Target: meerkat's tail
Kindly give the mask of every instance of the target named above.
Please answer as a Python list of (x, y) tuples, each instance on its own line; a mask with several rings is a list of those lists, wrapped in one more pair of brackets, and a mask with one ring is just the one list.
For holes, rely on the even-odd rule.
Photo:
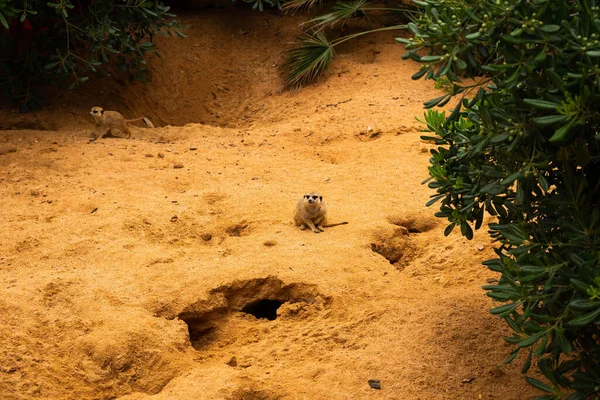
[(143, 121), (147, 126), (149, 128), (154, 128), (154, 126), (152, 122), (147, 117), (143, 117)]
[(348, 224), (348, 222), (346, 221), (343, 222), (330, 224), (321, 225), (326, 228), (330, 227), (334, 227), (336, 226)]
[(126, 119), (125, 122), (130, 123), (136, 122), (140, 121), (144, 119), (144, 117), (139, 117), (141, 118), (131, 119)]
[(143, 121), (146, 125), (146, 126), (150, 128), (154, 128), (154, 126), (152, 122), (146, 117), (140, 117), (140, 118), (128, 120), (124, 120), (128, 123), (132, 123), (140, 121)]

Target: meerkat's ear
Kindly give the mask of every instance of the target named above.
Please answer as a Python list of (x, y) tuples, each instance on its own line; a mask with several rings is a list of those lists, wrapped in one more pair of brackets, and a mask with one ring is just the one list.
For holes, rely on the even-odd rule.
[(104, 113), (104, 109), (101, 109), (100, 114), (103, 115)]

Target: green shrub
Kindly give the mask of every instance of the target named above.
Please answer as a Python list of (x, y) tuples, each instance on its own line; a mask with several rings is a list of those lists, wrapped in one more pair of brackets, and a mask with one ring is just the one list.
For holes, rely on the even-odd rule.
[[(303, 24), (304, 32), (299, 45), (286, 53), (287, 58), (283, 66), (284, 80), (287, 87), (300, 87), (313, 81), (328, 70), (335, 56), (334, 48), (345, 42), (366, 34), (380, 31), (405, 29), (406, 25), (399, 25), (398, 22), (414, 11), (414, 7), (407, 6), (402, 0), (380, 1), (356, 0), (331, 2), (324, 4), (315, 0), (290, 0), (284, 3), (283, 10), (288, 11), (293, 11), (310, 9), (317, 6), (321, 9), (319, 13), (307, 22)], [(346, 34), (345, 28), (362, 21), (357, 32)], [(329, 34), (336, 29), (338, 38), (330, 39)], [(367, 30), (364, 26), (365, 21), (369, 26), (377, 28)]]
[(144, 80), (145, 64), (145, 53), (156, 53), (153, 37), (156, 33), (163, 34), (163, 29), (170, 35), (174, 32), (183, 37), (177, 29), (182, 27), (176, 20), (166, 21), (173, 16), (167, 7), (156, 1), (142, 0), (83, 0), (76, 2), (69, 0), (42, 1), (38, 0), (18, 0), (11, 2), (0, 0), (0, 84), (13, 99), (19, 101), (23, 112), (38, 103), (39, 99), (32, 95), (32, 88), (43, 82), (64, 82), (73, 89), (97, 73), (109, 74), (113, 70), (122, 70), (132, 79)]
[(489, 225), (489, 233), (496, 243), (496, 257), (483, 263), (502, 275), (497, 285), (483, 286), (489, 297), (504, 303), (490, 312), (503, 318), (512, 330), (506, 341), (514, 346), (507, 363), (520, 356), (526, 374), (534, 361), (545, 377), (546, 383), (527, 376), (527, 381), (545, 393), (543, 399), (584, 399), (597, 396), (600, 391), (600, 115), (600, 10), (595, 0), (521, 0), (515, 1), (415, 0), (423, 12), (408, 26), (413, 35), (410, 39), (396, 39), (407, 46), (405, 57), (424, 63), (413, 79), (445, 77), (453, 83), (452, 91), (426, 103), (427, 108), (445, 104), (452, 98), (459, 98), (450, 116), (430, 109), (425, 116), (427, 128), (434, 135), (423, 137), (440, 145), (432, 152), (429, 187), (437, 191), (428, 205), (441, 201), (440, 210), (435, 214), (450, 221), (446, 235), (456, 226), (469, 240), (482, 224), (485, 212), (497, 217), (497, 222)]

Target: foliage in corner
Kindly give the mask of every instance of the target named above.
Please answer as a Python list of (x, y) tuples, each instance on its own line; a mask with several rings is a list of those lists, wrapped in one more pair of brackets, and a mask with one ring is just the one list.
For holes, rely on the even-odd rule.
[[(287, 87), (293, 88), (305, 85), (315, 80), (321, 75), (328, 70), (335, 55), (334, 48), (347, 41), (369, 33), (387, 30), (397, 30), (405, 28), (405, 25), (399, 25), (398, 21), (404, 18), (415, 9), (405, 5), (401, 0), (381, 2), (365, 0), (339, 1), (324, 4), (320, 1), (314, 0), (289, 0), (283, 5), (283, 10), (292, 12), (300, 10), (308, 10), (316, 6), (323, 8), (322, 12), (305, 23), (303, 36), (301, 37), (299, 46), (287, 52), (287, 58), (283, 66), (285, 83)], [(351, 23), (364, 22), (375, 28), (368, 29), (360, 25), (357, 32), (344, 34), (334, 39), (329, 39), (328, 34), (337, 29), (343, 32)]]
[(23, 113), (41, 101), (32, 94), (35, 86), (43, 82), (64, 82), (73, 89), (97, 73), (109, 74), (113, 69), (125, 71), (131, 79), (144, 80), (145, 64), (144, 56), (147, 52), (158, 55), (153, 39), (154, 35), (174, 32), (180, 36), (184, 36), (178, 29), (183, 28), (169, 12), (169, 8), (156, 1), (142, 0), (84, 0), (76, 2), (69, 0), (20, 0), (14, 1), (0, 0), (0, 85), (12, 99), (19, 103)]
[(405, 56), (423, 64), (413, 78), (438, 79), (445, 76), (452, 84), (452, 91), (426, 103), (427, 108), (444, 105), (453, 98), (459, 100), (449, 116), (430, 109), (425, 116), (428, 131), (434, 134), (423, 138), (439, 145), (432, 153), (429, 186), (437, 191), (428, 204), (441, 203), (437, 216), (448, 219), (447, 235), (456, 226), (469, 239), (482, 224), (485, 212), (496, 217), (497, 222), (489, 225), (489, 232), (496, 244), (496, 257), (483, 264), (502, 275), (497, 285), (483, 286), (490, 298), (505, 303), (494, 308), (490, 312), (506, 320), (513, 333), (504, 339), (515, 347), (506, 362), (521, 356), (524, 374), (536, 363), (545, 379), (539, 380), (529, 376), (525, 379), (544, 393), (540, 399), (588, 399), (599, 395), (600, 387), (600, 107), (600, 11), (596, 0), (481, 0), (418, 0), (422, 13), (408, 26), (413, 35), (410, 39), (396, 39), (407, 46)]

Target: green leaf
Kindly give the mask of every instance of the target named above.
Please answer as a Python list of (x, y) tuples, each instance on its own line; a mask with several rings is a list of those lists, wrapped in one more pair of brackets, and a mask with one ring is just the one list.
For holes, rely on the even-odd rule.
[(479, 38), (481, 36), (481, 32), (477, 31), (477, 32), (472, 33), (465, 36), (465, 39), (469, 40), (473, 40)]
[(548, 385), (540, 381), (533, 378), (527, 377), (526, 376), (526, 381), (533, 386), (538, 389), (545, 392), (551, 393), (554, 391)]
[(562, 330), (556, 329), (555, 332), (555, 337), (558, 343), (561, 350), (564, 354), (568, 354), (572, 352), (573, 350), (573, 346), (571, 342), (564, 336), (564, 332)]
[(491, 143), (499, 143), (503, 141), (504, 141), (510, 137), (508, 133), (502, 133), (492, 137), (490, 140)]
[(548, 69), (544, 72), (549, 76), (550, 79), (559, 90), (565, 94), (566, 90), (564, 86), (563, 78), (557, 73), (552, 69)]
[(591, 57), (600, 57), (600, 50), (589, 50), (591, 51), (587, 51), (586, 54), (587, 55)]
[(528, 355), (528, 356), (522, 367), (521, 372), (523, 374), (524, 374), (530, 369), (531, 365), (532, 358), (533, 354), (533, 350), (531, 348)]
[(439, 61), (441, 58), (441, 56), (437, 55), (427, 55), (420, 58), (420, 61), (425, 62), (432, 62)]
[(522, 348), (527, 347), (532, 345), (535, 343), (547, 333), (547, 331), (541, 331), (522, 340), (516, 345), (520, 348)]
[(428, 71), (428, 69), (423, 69), (412, 75), (411, 78), (413, 80), (417, 80), (424, 76)]
[(473, 237), (473, 231), (471, 227), (468, 222), (462, 222), (461, 225), (461, 234), (467, 238), (469, 240), (471, 240)]
[(531, 121), (537, 125), (544, 126), (553, 124), (566, 121), (568, 119), (568, 115), (549, 115), (551, 116), (547, 116), (534, 118), (533, 117)]
[(589, 288), (590, 284), (587, 283), (575, 278), (571, 278), (570, 281), (571, 284), (575, 289), (584, 294), (587, 294), (587, 289)]
[(47, 70), (50, 70), (56, 67), (61, 63), (59, 62), (48, 63), (44, 68)]
[(540, 63), (544, 62), (547, 58), (547, 51), (545, 47), (534, 57), (534, 61)]
[(317, 31), (313, 33), (308, 33), (303, 36), (301, 46), (291, 50), (286, 53), (287, 59), (282, 67), (287, 70), (285, 78), (287, 87), (297, 87), (312, 81), (329, 68), (334, 54), (333, 46), (322, 32)]
[(567, 323), (571, 326), (584, 326), (589, 324), (599, 316), (600, 316), (600, 308), (598, 308), (598, 309), (592, 312), (582, 315), (571, 320)]
[(570, 129), (574, 122), (574, 120), (571, 120), (571, 121), (563, 126), (557, 130), (555, 132), (550, 138), (549, 141), (552, 143), (557, 144), (561, 144), (565, 142), (569, 137)]
[(520, 170), (512, 174), (500, 182), (500, 185), (505, 186), (511, 185), (514, 181), (522, 177), (523, 176), (523, 172)]
[(456, 224), (452, 223), (445, 228), (444, 232), (444, 236), (448, 236), (452, 231), (454, 228)]
[(554, 111), (561, 104), (537, 99), (529, 99), (527, 98), (522, 100), (524, 103), (532, 106), (539, 109), (552, 110)]
[(2, 13), (0, 13), (0, 22), (4, 27), (5, 29), (9, 29), (9, 26), (7, 21)]
[(591, 160), (591, 156), (587, 143), (582, 140), (577, 142), (576, 151), (576, 160), (578, 165), (582, 167), (584, 167), (588, 165)]
[(510, 33), (510, 36), (515, 37), (516, 37), (520, 36), (523, 32), (523, 28), (520, 27), (514, 30)]
[(546, 335), (540, 343), (534, 352), (538, 357), (545, 353), (546, 347), (550, 338), (550, 335)]
[(521, 271), (528, 273), (539, 274), (544, 273), (548, 271), (547, 267), (532, 265), (525, 265), (521, 266)]
[(540, 29), (542, 32), (549, 33), (554, 33), (560, 30), (560, 26), (559, 25), (547, 24), (549, 25), (544, 25), (540, 27)]
[(542, 173), (539, 173), (538, 178), (538, 182), (540, 186), (544, 192), (548, 192), (549, 188), (549, 184), (547, 180)]
[(489, 312), (494, 315), (502, 314), (503, 313), (507, 311), (512, 311), (518, 307), (520, 303), (509, 303), (511, 304), (507, 304), (490, 309)]
[(428, 109), (429, 108), (431, 108), (437, 105), (447, 98), (452, 96), (448, 95), (450, 94), (446, 94), (444, 95), (439, 97), (428, 101), (424, 103), (424, 107)]
[(517, 357), (519, 349), (515, 349), (510, 355), (508, 358), (503, 361), (503, 364), (508, 364), (510, 363)]

